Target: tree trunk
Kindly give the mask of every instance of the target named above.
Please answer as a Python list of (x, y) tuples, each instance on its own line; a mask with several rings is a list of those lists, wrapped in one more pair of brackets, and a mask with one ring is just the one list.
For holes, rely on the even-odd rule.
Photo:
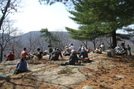
[(1, 63), (3, 58), (2, 55), (3, 57), (3, 52), (2, 45), (0, 45), (0, 61)]
[(112, 33), (113, 46), (115, 48), (117, 44), (116, 37), (116, 31), (115, 29)]
[(8, 1), (2, 13), (3, 14), (1, 18), (0, 19), (0, 29), (1, 31), (1, 27), (5, 18), (5, 16), (7, 12), (8, 7), (10, 6), (10, 1), (12, 0), (8, 0)]

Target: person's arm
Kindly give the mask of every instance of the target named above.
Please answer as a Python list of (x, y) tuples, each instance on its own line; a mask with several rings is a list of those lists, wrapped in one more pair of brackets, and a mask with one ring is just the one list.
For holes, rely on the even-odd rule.
[(16, 67), (17, 69), (20, 63), (18, 62), (17, 62)]
[(60, 51), (59, 53), (61, 58), (63, 59), (62, 53)]
[(76, 54), (76, 61), (78, 64), (78, 58)]
[(80, 58), (83, 54), (83, 52), (80, 52), (79, 56)]
[(69, 62), (72, 61), (72, 54), (69, 58)]

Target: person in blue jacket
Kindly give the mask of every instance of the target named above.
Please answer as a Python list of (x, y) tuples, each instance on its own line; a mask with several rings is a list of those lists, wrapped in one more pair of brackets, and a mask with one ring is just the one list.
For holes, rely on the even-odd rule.
[(27, 63), (25, 59), (23, 58), (21, 58), (21, 60), (17, 62), (16, 66), (16, 70), (15, 70), (14, 74), (17, 74), (25, 72), (28, 70), (27, 65)]

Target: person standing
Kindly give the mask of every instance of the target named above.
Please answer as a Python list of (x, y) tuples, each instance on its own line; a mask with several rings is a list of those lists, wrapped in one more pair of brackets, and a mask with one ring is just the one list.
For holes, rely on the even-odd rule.
[(125, 50), (125, 41), (122, 41), (121, 45), (124, 50)]
[(101, 43), (100, 48), (101, 46), (102, 51), (105, 51), (105, 47), (104, 43)]
[(130, 56), (131, 56), (131, 48), (128, 44), (126, 48), (127, 52), (127, 55)]

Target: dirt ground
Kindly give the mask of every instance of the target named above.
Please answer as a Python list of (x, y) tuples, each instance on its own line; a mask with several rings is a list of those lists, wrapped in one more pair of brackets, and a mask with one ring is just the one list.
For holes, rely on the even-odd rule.
[[(110, 59), (114, 65), (114, 66), (109, 67), (107, 66), (111, 64), (108, 62), (104, 64), (106, 65), (100, 66), (99, 66), (97, 70), (87, 68), (79, 70), (84, 73), (91, 74), (90, 77), (88, 74), (86, 80), (83, 81), (77, 85), (70, 85), (70, 88), (68, 89), (82, 89), (83, 86), (93, 86), (94, 88), (95, 89), (134, 89), (134, 56), (117, 56), (114, 58), (107, 57), (105, 54), (97, 54), (93, 53), (91, 54), (89, 53), (90, 58), (91, 58), (94, 60), (99, 60)], [(10, 76), (6, 77), (1, 77), (0, 75), (0, 89), (60, 89), (60, 87), (59, 86), (55, 86), (50, 84), (44, 83), (37, 81), (37, 79), (31, 76), (32, 72), (28, 72), (30, 73), (26, 73), (15, 75)], [(41, 63), (45, 63), (48, 62), (44, 60), (42, 61), (38, 61), (34, 64), (36, 65)], [(54, 64), (52, 65), (51, 65), (46, 68), (42, 69), (43, 70), (56, 66), (58, 65)], [(6, 71), (11, 69), (9, 68), (8, 69), (0, 70), (2, 71)], [(102, 60), (101, 62), (103, 62)], [(37, 70), (36, 72), (38, 72)]]

